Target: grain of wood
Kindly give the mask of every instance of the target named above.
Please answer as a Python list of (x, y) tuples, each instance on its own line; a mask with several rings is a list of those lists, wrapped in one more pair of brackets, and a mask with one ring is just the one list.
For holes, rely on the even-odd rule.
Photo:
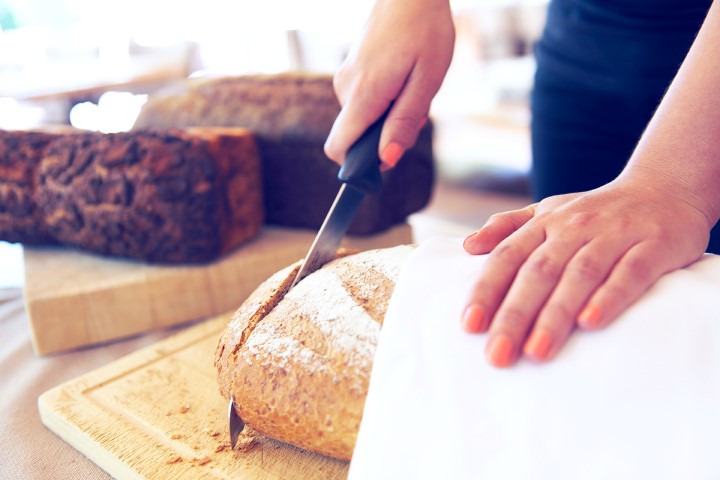
[(192, 327), (176, 335), (57, 387), (41, 395), (38, 402), (41, 419), (46, 426), (114, 477), (132, 479), (250, 479), (254, 480), (307, 479), (344, 479), (347, 475), (347, 463), (305, 451), (249, 431), (240, 439), (243, 447), (233, 450), (229, 447), (227, 429), (226, 400), (219, 394), (212, 360), (217, 339), (231, 315), (227, 313)]

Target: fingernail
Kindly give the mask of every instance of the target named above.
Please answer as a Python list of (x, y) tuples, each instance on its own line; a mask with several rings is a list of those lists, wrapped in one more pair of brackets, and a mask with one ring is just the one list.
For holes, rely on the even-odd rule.
[(600, 308), (593, 304), (589, 304), (582, 310), (578, 317), (578, 324), (584, 327), (591, 328), (596, 328), (600, 326), (601, 322), (601, 312)]
[(470, 241), (474, 238), (479, 234), (479, 231), (476, 231), (466, 237), (463, 243), (463, 247), (466, 248), (467, 242)]
[(547, 360), (552, 344), (552, 338), (547, 330), (541, 329), (533, 331), (526, 343), (524, 348), (524, 352), (526, 355), (538, 360)]
[(385, 163), (393, 167), (397, 164), (404, 152), (402, 147), (397, 143), (393, 142), (386, 146), (381, 155), (381, 160)]
[(511, 365), (512, 355), (513, 346), (511, 341), (506, 335), (496, 335), (490, 342), (486, 351), (486, 355), (491, 364), (497, 367), (506, 367)]
[(485, 326), (483, 310), (477, 305), (469, 305), (466, 309), (463, 315), (462, 321), (464, 329), (468, 332), (472, 333), (476, 333), (484, 331)]

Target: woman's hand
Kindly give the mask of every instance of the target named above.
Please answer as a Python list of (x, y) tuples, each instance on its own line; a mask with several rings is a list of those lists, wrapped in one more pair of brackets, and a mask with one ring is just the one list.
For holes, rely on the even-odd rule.
[(465, 240), (465, 249), (472, 254), (490, 253), (472, 295), (463, 320), (466, 330), (474, 332), (489, 331), (486, 355), (492, 364), (500, 367), (512, 365), (522, 353), (538, 361), (549, 360), (559, 351), (576, 324), (583, 329), (596, 329), (606, 326), (635, 301), (663, 274), (684, 267), (701, 257), (708, 243), (710, 230), (720, 217), (720, 99), (716, 93), (720, 87), (720, 2), (714, 2), (694, 43), (620, 177), (606, 186), (589, 192), (552, 197), (521, 210), (496, 215), (480, 230)]
[(348, 150), (361, 134), (393, 104), (384, 126), (379, 145), (379, 155), (386, 167), (393, 167), (405, 151), (415, 143), (419, 131), (425, 123), (432, 99), (438, 91), (449, 66), (453, 54), (455, 34), (448, 0), (378, 0), (373, 10), (359, 43), (354, 46), (334, 79), (335, 90), (342, 107), (325, 144), (325, 151), (329, 158), (342, 165)]
[(603, 187), (589, 192), (551, 197), (523, 209), (494, 215), (482, 228), (465, 240), (464, 247), (471, 254), (489, 254), (472, 294), (462, 323), (468, 332), (488, 332), (486, 355), (489, 362), (498, 367), (509, 367), (523, 354), (536, 361), (545, 361), (555, 357), (576, 325), (583, 329), (593, 330), (607, 326), (636, 300), (663, 274), (688, 265), (703, 256), (713, 222), (691, 200), (694, 193), (681, 191), (662, 179), (635, 179), (627, 175)]

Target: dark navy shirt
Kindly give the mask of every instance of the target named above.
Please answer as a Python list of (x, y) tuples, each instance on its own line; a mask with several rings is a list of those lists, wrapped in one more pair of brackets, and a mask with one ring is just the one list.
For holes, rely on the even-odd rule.
[(575, 7), (578, 14), (587, 18), (618, 27), (624, 27), (654, 30), (696, 30), (710, 7), (712, 0), (561, 0), (555, 4), (563, 4), (567, 7)]
[(612, 91), (641, 91), (661, 95), (679, 68), (706, 15), (713, 0), (551, 0), (546, 24), (542, 37), (536, 46), (537, 65), (562, 81), (584, 88)]

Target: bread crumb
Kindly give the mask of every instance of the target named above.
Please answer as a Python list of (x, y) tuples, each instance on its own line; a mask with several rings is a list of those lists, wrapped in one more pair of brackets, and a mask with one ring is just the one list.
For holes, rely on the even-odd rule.
[(179, 412), (179, 413), (183, 414), (187, 413), (190, 409), (190, 405), (188, 404), (187, 404), (180, 406), (178, 410)]
[(178, 463), (183, 461), (183, 459), (181, 456), (177, 455), (172, 457), (165, 463), (168, 464), (173, 464)]
[(211, 460), (209, 457), (205, 456), (205, 457), (198, 459), (194, 459), (194, 463), (196, 463), (199, 465), (203, 465), (207, 464), (211, 462)]
[(177, 434), (173, 434), (170, 438), (173, 440), (177, 440), (183, 437), (181, 435), (176, 433)]
[(236, 451), (245, 453), (253, 449), (258, 443), (257, 433), (251, 430), (246, 427), (245, 431), (239, 436), (235, 449)]

